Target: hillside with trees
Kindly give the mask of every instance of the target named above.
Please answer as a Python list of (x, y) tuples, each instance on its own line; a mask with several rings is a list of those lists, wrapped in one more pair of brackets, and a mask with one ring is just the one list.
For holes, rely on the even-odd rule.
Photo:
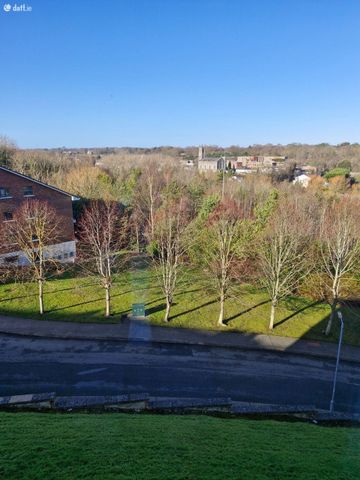
[[(241, 325), (241, 316), (233, 312), (240, 301), (250, 309), (263, 305), (261, 317), (246, 327), (249, 331), (278, 330), (284, 335), (281, 318), (284, 307), (292, 302), (315, 302), (330, 313), (324, 331), (331, 335), (336, 311), (341, 305), (351, 309), (353, 342), (360, 342), (357, 302), (360, 298), (360, 235), (359, 231), (360, 193), (357, 187), (341, 181), (349, 172), (349, 167), (335, 161), (335, 156), (325, 156), (326, 151), (336, 152), (344, 158), (353, 158), (343, 152), (358, 150), (354, 145), (308, 147), (318, 153), (317, 161), (334, 167), (327, 176), (307, 188), (284, 181), (278, 181), (270, 175), (247, 175), (240, 181), (230, 173), (201, 175), (197, 169), (185, 170), (179, 161), (181, 151), (169, 147), (145, 152), (122, 149), (100, 154), (95, 151), (20, 150), (10, 141), (2, 146), (2, 164), (79, 196), (81, 200), (75, 203), (76, 228), (78, 257), (75, 269), (65, 273), (72, 278), (74, 293), (88, 279), (98, 286), (104, 299), (103, 315), (110, 320), (115, 310), (113, 304), (121, 294), (116, 290), (120, 276), (123, 284), (135, 282), (133, 276), (149, 275), (163, 305), (159, 304), (154, 312), (167, 323), (184, 314), (179, 311), (179, 297), (191, 304), (189, 285), (195, 286), (213, 300), (189, 310), (197, 312), (210, 305), (212, 310), (204, 320), (204, 328), (223, 328)], [(37, 218), (44, 231), (35, 235), (46, 245), (47, 239), (54, 237), (54, 223), (46, 205), (25, 205), (1, 231), (3, 244), (11, 239), (18, 244), (29, 226), (26, 209), (37, 207), (36, 214), (32, 213), (30, 219)], [(25, 280), (39, 284), (39, 315), (45, 315), (47, 303), (45, 281), (64, 275), (63, 269), (48, 263), (45, 258), (32, 258), (34, 235), (31, 229), (30, 243), (23, 246), (31, 260)], [(283, 147), (255, 147), (259, 153), (287, 154), (293, 147), (299, 157), (308, 163), (305, 146)], [(13, 265), (0, 269), (2, 279), (6, 284), (21, 280)], [(285, 328), (285, 334), (298, 336), (304, 329), (299, 323), (295, 330)], [(232, 147), (226, 150), (232, 154), (244, 152)], [(132, 267), (139, 261), (142, 265), (142, 273)], [(251, 305), (253, 293), (258, 296), (258, 304)], [(313, 315), (309, 321), (315, 329), (317, 316)], [(187, 149), (188, 153), (195, 154), (195, 149)], [(214, 147), (212, 153), (220, 151)]]

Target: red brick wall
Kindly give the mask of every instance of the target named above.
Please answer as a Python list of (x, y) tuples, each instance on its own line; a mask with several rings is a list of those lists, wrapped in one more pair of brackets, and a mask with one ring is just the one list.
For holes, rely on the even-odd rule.
[[(23, 178), (15, 174), (0, 169), (0, 188), (5, 188), (9, 190), (9, 193), (12, 198), (0, 198), (0, 229), (4, 220), (4, 212), (10, 212), (14, 213), (21, 204), (29, 198), (47, 202), (56, 212), (57, 221), (59, 222), (59, 237), (56, 243), (74, 240), (74, 230), (73, 219), (72, 202), (71, 197), (41, 185), (29, 179)], [(34, 197), (24, 197), (23, 188), (32, 185)]]

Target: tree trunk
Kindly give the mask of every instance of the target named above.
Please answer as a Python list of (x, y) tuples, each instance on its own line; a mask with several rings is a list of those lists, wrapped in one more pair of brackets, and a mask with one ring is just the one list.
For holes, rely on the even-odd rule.
[(110, 286), (106, 286), (105, 288), (106, 294), (106, 311), (105, 316), (108, 317), (110, 316)]
[(151, 188), (150, 195), (150, 224), (151, 236), (151, 240), (153, 240), (154, 236), (154, 204), (152, 196), (152, 190)]
[(166, 303), (166, 309), (164, 318), (164, 322), (169, 322), (170, 309), (171, 307), (171, 303), (167, 298)]
[(276, 302), (274, 300), (271, 304), (270, 320), (269, 327), (270, 330), (273, 330), (274, 327), (275, 317)]
[(220, 309), (218, 321), (218, 325), (221, 326), (225, 326), (224, 321), (224, 307), (225, 297), (224, 292), (221, 292), (220, 297)]
[(140, 229), (136, 228), (136, 245), (137, 253), (140, 253), (140, 235), (139, 230)]
[(44, 314), (44, 310), (43, 293), (43, 281), (44, 280), (40, 279), (38, 281), (38, 288), (39, 306), (39, 311), (42, 316)]
[(335, 299), (331, 305), (331, 312), (330, 317), (327, 324), (325, 331), (325, 335), (327, 336), (330, 334), (333, 322), (335, 318), (336, 314), (337, 299)]

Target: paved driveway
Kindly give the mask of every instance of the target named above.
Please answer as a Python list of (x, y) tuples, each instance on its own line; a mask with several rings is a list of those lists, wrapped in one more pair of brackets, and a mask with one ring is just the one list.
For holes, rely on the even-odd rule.
[[(278, 353), (262, 351), (243, 351), (232, 348), (143, 343), (139, 342), (121, 342), (25, 338), (12, 336), (0, 336), (0, 395), (53, 391), (63, 395), (92, 395), (143, 392), (158, 396), (205, 397), (213, 396), (230, 397), (234, 400), (273, 403), (314, 404), (318, 407), (328, 408), (331, 392), (334, 367), (334, 360), (312, 359), (287, 353)], [(339, 381), (335, 409), (360, 413), (360, 365), (342, 362), (339, 374)]]

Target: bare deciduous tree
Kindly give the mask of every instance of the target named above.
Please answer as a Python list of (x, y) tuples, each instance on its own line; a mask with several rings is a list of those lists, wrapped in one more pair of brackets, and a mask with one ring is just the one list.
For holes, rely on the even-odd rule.
[(130, 216), (129, 220), (129, 224), (132, 241), (137, 253), (140, 253), (142, 246), (144, 242), (145, 230), (145, 225), (144, 216), (142, 212), (139, 207), (139, 205), (135, 204)]
[(121, 215), (117, 204), (112, 202), (93, 201), (85, 210), (79, 223), (79, 231), (80, 237), (78, 254), (81, 265), (87, 273), (96, 275), (100, 280), (100, 284), (105, 290), (105, 317), (111, 316), (111, 289), (113, 281), (113, 276), (122, 258), (120, 250), (126, 226), (126, 222)]
[(155, 228), (155, 214), (161, 203), (161, 191), (164, 185), (164, 180), (160, 166), (156, 161), (151, 161), (145, 166), (141, 175), (134, 201), (138, 212), (142, 212), (144, 216), (147, 228), (147, 234), (150, 241), (153, 239)]
[(165, 323), (169, 321), (170, 310), (172, 305), (177, 285), (180, 267), (189, 246), (189, 238), (185, 233), (191, 217), (189, 207), (188, 199), (182, 195), (180, 198), (166, 198), (162, 206), (156, 213), (154, 217), (154, 230), (152, 236), (155, 245), (155, 249), (152, 254), (153, 260), (161, 281), (161, 287), (166, 300), (166, 308), (164, 318)]
[(46, 280), (48, 272), (60, 266), (57, 260), (58, 253), (54, 245), (56, 244), (59, 237), (59, 229), (55, 211), (45, 202), (34, 200), (24, 202), (16, 212), (12, 221), (6, 222), (5, 233), (8, 245), (12, 247), (16, 246), (16, 251), (19, 251), (26, 258), (27, 268), (31, 273), (32, 278), (37, 282), (38, 288), (39, 310), (40, 314), (44, 314), (44, 284)]
[(359, 272), (360, 262), (360, 202), (354, 198), (345, 196), (340, 199), (329, 201), (322, 211), (320, 221), (320, 263), (321, 269), (327, 279), (323, 284), (325, 298), (330, 298), (331, 314), (325, 332), (326, 336), (330, 333), (342, 289), (348, 279), (355, 274)]
[(243, 261), (246, 248), (249, 239), (248, 235), (249, 229), (249, 218), (241, 207), (234, 201), (226, 197), (209, 216), (207, 223), (199, 234), (198, 241), (196, 247), (196, 253), (199, 257), (200, 262), (209, 273), (209, 279), (212, 285), (215, 289), (219, 297), (220, 308), (218, 322), (218, 326), (224, 326), (224, 315), (225, 301), (228, 295), (231, 284), (234, 279), (239, 277), (239, 264)]
[(303, 279), (311, 271), (312, 259), (309, 251), (311, 238), (313, 233), (313, 219), (310, 211), (306, 209), (303, 203), (298, 202), (294, 199), (283, 199), (271, 216), (267, 227), (259, 242), (259, 252), (261, 271), (261, 279), (271, 299), (271, 306), (269, 327), (270, 331), (274, 327), (276, 307), (281, 299), (293, 293)]

